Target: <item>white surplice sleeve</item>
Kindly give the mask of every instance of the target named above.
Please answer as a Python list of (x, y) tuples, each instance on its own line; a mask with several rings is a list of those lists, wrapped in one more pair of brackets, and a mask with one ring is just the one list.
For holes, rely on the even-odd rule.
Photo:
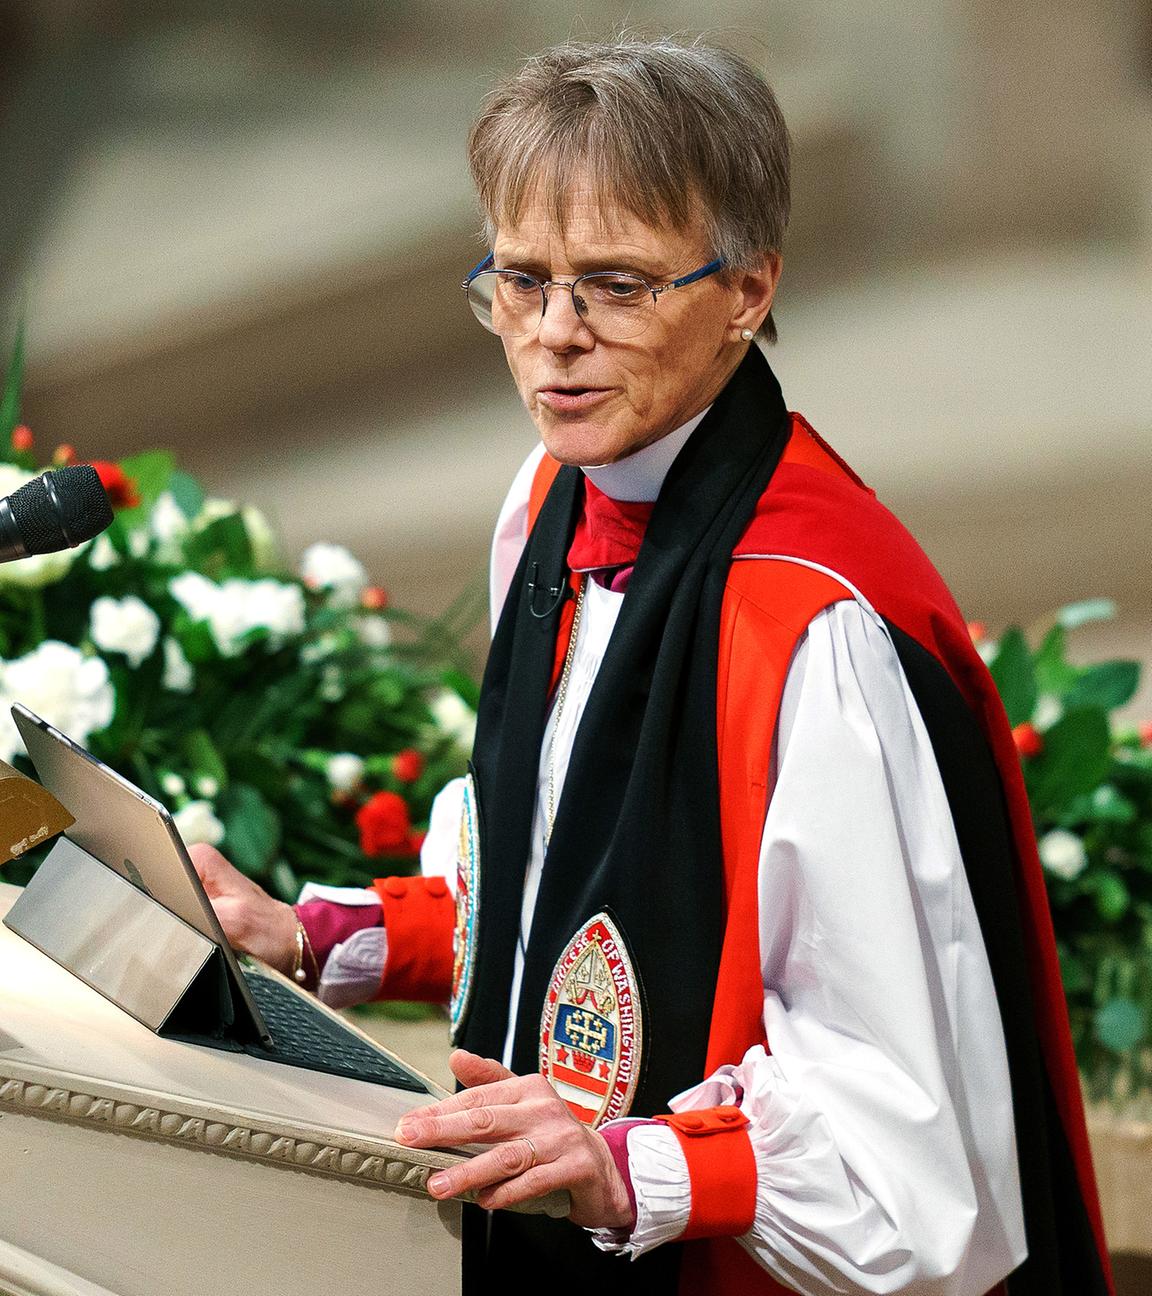
[[(777, 730), (775, 784), (763, 832), (759, 870), (760, 943), (767, 1052), (760, 1046), (671, 1102), (673, 1111), (735, 1103), (748, 1115), (758, 1175), (755, 1225), (740, 1241), (763, 1267), (802, 1296), (910, 1292), (923, 1296), (982, 1296), (1026, 1257), (1007, 1064), (995, 992), (943, 787), (928, 736), (883, 622), (862, 600), (837, 603), (813, 620), (790, 665)], [(637, 1255), (682, 1233), (691, 1208), (687, 1169), (674, 1133), (661, 1125), (632, 1128), (626, 1146), (639, 1215), (631, 1238), (596, 1234), (599, 1245)]]

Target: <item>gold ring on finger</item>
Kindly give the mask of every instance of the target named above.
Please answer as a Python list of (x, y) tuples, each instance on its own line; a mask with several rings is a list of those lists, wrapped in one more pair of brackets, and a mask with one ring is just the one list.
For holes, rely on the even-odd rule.
[(531, 1158), (526, 1169), (531, 1169), (536, 1165), (538, 1158), (537, 1150), (532, 1140), (527, 1136), (520, 1136), (521, 1141), (526, 1142), (531, 1152)]

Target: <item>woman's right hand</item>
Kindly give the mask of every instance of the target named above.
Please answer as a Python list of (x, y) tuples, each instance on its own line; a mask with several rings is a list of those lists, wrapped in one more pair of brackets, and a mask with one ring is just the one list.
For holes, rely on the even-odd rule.
[(233, 948), (252, 955), (289, 976), (295, 963), (297, 922), (293, 907), (275, 899), (235, 867), (211, 845), (201, 843), (189, 847), (189, 855), (228, 939)]

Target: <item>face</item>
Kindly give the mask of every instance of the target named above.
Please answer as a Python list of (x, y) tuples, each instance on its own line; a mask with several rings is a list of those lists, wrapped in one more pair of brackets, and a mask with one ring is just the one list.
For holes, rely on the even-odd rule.
[[(507, 360), (521, 396), (549, 453), (563, 463), (590, 466), (616, 461), (667, 435), (710, 404), (733, 373), (749, 344), (739, 336), (744, 328), (758, 329), (768, 312), (779, 273), (779, 257), (771, 256), (759, 274), (715, 275), (660, 295), (646, 331), (626, 341), (605, 341), (594, 336), (575, 311), (570, 291), (549, 288), (547, 309), (537, 330), (525, 336), (503, 339)], [(494, 242), (495, 266), (523, 270), (543, 280), (570, 279), (592, 270), (628, 270), (658, 284), (694, 271), (714, 258), (701, 223), (685, 231), (658, 230), (611, 206), (602, 206), (587, 187), (572, 190), (562, 232), (540, 200), (528, 201), (515, 222), (502, 225)]]

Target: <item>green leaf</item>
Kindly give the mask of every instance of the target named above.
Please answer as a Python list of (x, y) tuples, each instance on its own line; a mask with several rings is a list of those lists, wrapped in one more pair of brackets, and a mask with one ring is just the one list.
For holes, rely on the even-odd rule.
[(1037, 686), (1030, 653), (1021, 630), (1017, 627), (1010, 627), (999, 641), (997, 653), (990, 666), (990, 670), (998, 689), (1010, 722), (1013, 727), (1026, 722), (1031, 718), (1037, 700)]
[(192, 520), (200, 513), (204, 502), (204, 492), (195, 478), (182, 470), (174, 470), (171, 475), (168, 484), (168, 489), (177, 505), (187, 519)]
[(1060, 956), (1061, 976), (1066, 994), (1070, 995), (1087, 992), (1091, 987), (1092, 979), (1083, 960), (1079, 957), (1064, 950), (1060, 950)]
[(228, 783), (228, 773), (226, 765), (220, 753), (208, 732), (201, 728), (189, 731), (184, 737), (184, 751), (190, 767), (197, 775), (210, 777), (215, 780), (222, 790)]
[(196, 666), (220, 660), (220, 655), (209, 623), (203, 620), (194, 621), (182, 611), (177, 617), (174, 627), (174, 633), (189, 662)]
[(1130, 999), (1116, 998), (1107, 1003), (1094, 1014), (1093, 1027), (1096, 1038), (1108, 1048), (1121, 1053), (1131, 1050), (1145, 1037), (1145, 1016), (1139, 1005)]
[(174, 460), (170, 451), (155, 450), (128, 457), (119, 461), (124, 474), (134, 482), (141, 501), (137, 508), (121, 510), (120, 516), (130, 528), (146, 522), (153, 506), (159, 496), (167, 487), (173, 472)]
[(1130, 660), (1114, 660), (1090, 666), (1081, 671), (1068, 693), (1065, 704), (1069, 707), (1097, 706), (1109, 711), (1122, 706), (1130, 700), (1139, 686), (1140, 674), (1140, 663)]
[(3, 393), (0, 397), (0, 442), (6, 453), (11, 445), (11, 434), (20, 421), (25, 349), (25, 325), (22, 319), (18, 325), (6, 371)]
[(246, 784), (233, 782), (219, 801), (220, 816), (225, 826), (225, 852), (241, 870), (253, 877), (260, 877), (265, 873), (280, 844), (281, 828), (279, 817), (256, 789)]
[(1056, 624), (1048, 632), (1034, 658), (1034, 667), (1038, 692), (1062, 698), (1077, 680), (1078, 670), (1066, 661), (1066, 632), (1063, 626)]
[(1114, 873), (1106, 872), (1093, 879), (1093, 885), (1096, 895), (1096, 908), (1102, 919), (1110, 923), (1116, 922), (1125, 916), (1130, 906), (1131, 897), (1127, 886), (1122, 878)]
[(274, 890), (284, 902), (293, 903), (299, 894), (301, 887), (299, 880), (295, 872), (287, 861), (282, 858), (276, 861), (272, 867), (271, 874), (271, 881)]
[(1120, 794), (1112, 784), (1100, 784), (1088, 799), (1088, 814), (1098, 822), (1116, 824), (1129, 824), (1135, 821), (1138, 814), (1137, 807), (1129, 800)]
[(210, 575), (220, 575), (224, 569), (237, 575), (250, 572), (253, 562), (250, 539), (242, 518), (238, 513), (216, 519), (186, 541), (184, 547), (186, 557), (192, 566), (211, 568)]
[(1074, 629), (1082, 625), (1093, 622), (1113, 619), (1116, 615), (1116, 606), (1113, 601), (1105, 599), (1084, 600), (1062, 607), (1057, 615), (1058, 624), (1067, 629)]
[(454, 691), (474, 710), (478, 710), (480, 691), (479, 684), (464, 672), (456, 670), (448, 670), (443, 675), (443, 681), (446, 686)]
[(1044, 749), (1029, 761), (1027, 775), (1034, 813), (1039, 817), (1055, 816), (1074, 798), (1090, 793), (1104, 780), (1110, 767), (1110, 733), (1105, 715), (1097, 709), (1080, 709), (1068, 712), (1044, 734)]

